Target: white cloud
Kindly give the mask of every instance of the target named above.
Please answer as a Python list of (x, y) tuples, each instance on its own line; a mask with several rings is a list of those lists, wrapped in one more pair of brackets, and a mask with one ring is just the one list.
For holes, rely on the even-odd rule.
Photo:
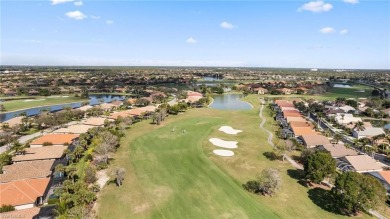
[(83, 4), (83, 2), (82, 1), (81, 1), (74, 2), (74, 5), (77, 6), (82, 6)]
[(345, 35), (349, 33), (348, 29), (344, 29), (340, 31), (340, 34)]
[(86, 18), (87, 16), (81, 12), (79, 11), (69, 11), (71, 12), (66, 12), (68, 13), (64, 14), (70, 18), (77, 20), (82, 20)]
[(197, 43), (197, 40), (192, 37), (189, 38), (185, 41), (190, 44), (194, 44)]
[(310, 11), (316, 13), (326, 12), (331, 10), (333, 7), (331, 4), (323, 2), (324, 1), (311, 1), (313, 2), (309, 2), (303, 5), (299, 8), (298, 9), (299, 12), (306, 11)]
[(54, 5), (60, 4), (68, 2), (72, 2), (75, 0), (51, 0), (51, 4)]
[(346, 3), (352, 4), (356, 4), (359, 3), (359, 0), (342, 0)]
[(100, 19), (100, 16), (91, 15), (90, 18), (93, 19)]
[(110, 25), (114, 23), (114, 21), (112, 20), (106, 20), (106, 24)]
[(225, 21), (221, 23), (220, 26), (221, 27), (225, 29), (231, 29), (236, 28), (236, 26), (228, 22)]
[(335, 29), (331, 27), (327, 27), (320, 29), (320, 32), (324, 34), (330, 34), (335, 32)]

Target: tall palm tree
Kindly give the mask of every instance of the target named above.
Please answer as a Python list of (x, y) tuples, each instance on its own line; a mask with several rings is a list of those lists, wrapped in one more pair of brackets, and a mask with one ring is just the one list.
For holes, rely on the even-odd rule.
[(362, 131), (365, 130), (364, 123), (361, 121), (359, 121), (355, 124), (354, 129), (354, 130), (358, 131)]
[(334, 141), (336, 144), (342, 139), (342, 135), (340, 133), (336, 133), (334, 136)]

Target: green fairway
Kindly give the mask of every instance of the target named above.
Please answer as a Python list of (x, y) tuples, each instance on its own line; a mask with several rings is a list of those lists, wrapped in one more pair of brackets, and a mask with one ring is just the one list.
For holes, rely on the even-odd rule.
[[(118, 166), (126, 169), (124, 185), (118, 188), (113, 184), (106, 186), (99, 195), (98, 202), (98, 218), (347, 218), (324, 210), (318, 204), (319, 197), (314, 196), (309, 199), (309, 189), (299, 184), (296, 178), (296, 171), (288, 162), (272, 161), (265, 158), (263, 153), (272, 150), (266, 140), (267, 134), (259, 129), (260, 118), (258, 117), (259, 109), (258, 95), (250, 95), (244, 99), (254, 105), (254, 109), (245, 111), (222, 111), (211, 109), (192, 109), (181, 115), (168, 117), (160, 126), (152, 125), (145, 121), (133, 125), (121, 142), (121, 146), (115, 155), (110, 168)], [(283, 181), (282, 190), (273, 197), (269, 197), (250, 194), (240, 186), (248, 180), (253, 179), (266, 167), (279, 168)], [(207, 140), (212, 137), (238, 141), (238, 148), (233, 150), (236, 154), (232, 157), (220, 157), (211, 152), (215, 149), (219, 149)], [(228, 135), (217, 130), (222, 125), (228, 125), (244, 131), (236, 135)], [(269, 119), (265, 126), (272, 131), (273, 127)], [(268, 109), (263, 113), (268, 117)], [(366, 214), (360, 218), (368, 218)], [(182, 133), (185, 128), (186, 132)]]
[(26, 100), (18, 100), (6, 101), (2, 103), (5, 107), (6, 111), (12, 111), (30, 108), (44, 106), (48, 106), (52, 105), (68, 103), (85, 101), (89, 99), (84, 98), (71, 96), (67, 97), (66, 97), (47, 96), (49, 97), (41, 97), (33, 99), (34, 97), (30, 99)]

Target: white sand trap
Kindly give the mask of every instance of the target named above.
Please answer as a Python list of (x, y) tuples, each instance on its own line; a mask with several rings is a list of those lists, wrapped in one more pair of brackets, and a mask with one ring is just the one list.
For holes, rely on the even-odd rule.
[(227, 141), (216, 138), (210, 138), (209, 141), (214, 145), (220, 147), (231, 149), (237, 148), (238, 147), (237, 144), (239, 142), (235, 141)]
[(70, 96), (60, 96), (63, 98), (68, 98)]
[(216, 149), (218, 150), (214, 150), (213, 153), (218, 155), (221, 156), (227, 157), (235, 155), (234, 154), (234, 152), (230, 150), (226, 150)]
[(218, 130), (227, 133), (225, 134), (229, 134), (234, 135), (239, 133), (243, 131), (242, 130), (238, 130), (231, 128), (233, 127), (227, 126), (221, 126)]
[(24, 100), (24, 102), (28, 102), (37, 101), (43, 101), (47, 99), (27, 99), (29, 100)]

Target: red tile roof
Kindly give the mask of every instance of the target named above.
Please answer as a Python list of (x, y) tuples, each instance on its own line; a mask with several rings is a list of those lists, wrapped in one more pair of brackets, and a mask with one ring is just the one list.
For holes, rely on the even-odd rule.
[(66, 143), (71, 144), (74, 139), (79, 137), (79, 134), (48, 134), (40, 137), (31, 142), (31, 145), (40, 145), (44, 143), (45, 142), (49, 142), (53, 144), (54, 145), (62, 145)]
[(14, 206), (34, 203), (38, 197), (43, 196), (50, 180), (50, 178), (42, 178), (38, 179), (31, 179), (16, 181), (5, 183), (0, 184), (0, 194), (1, 198), (0, 201), (0, 205), (10, 205)]

